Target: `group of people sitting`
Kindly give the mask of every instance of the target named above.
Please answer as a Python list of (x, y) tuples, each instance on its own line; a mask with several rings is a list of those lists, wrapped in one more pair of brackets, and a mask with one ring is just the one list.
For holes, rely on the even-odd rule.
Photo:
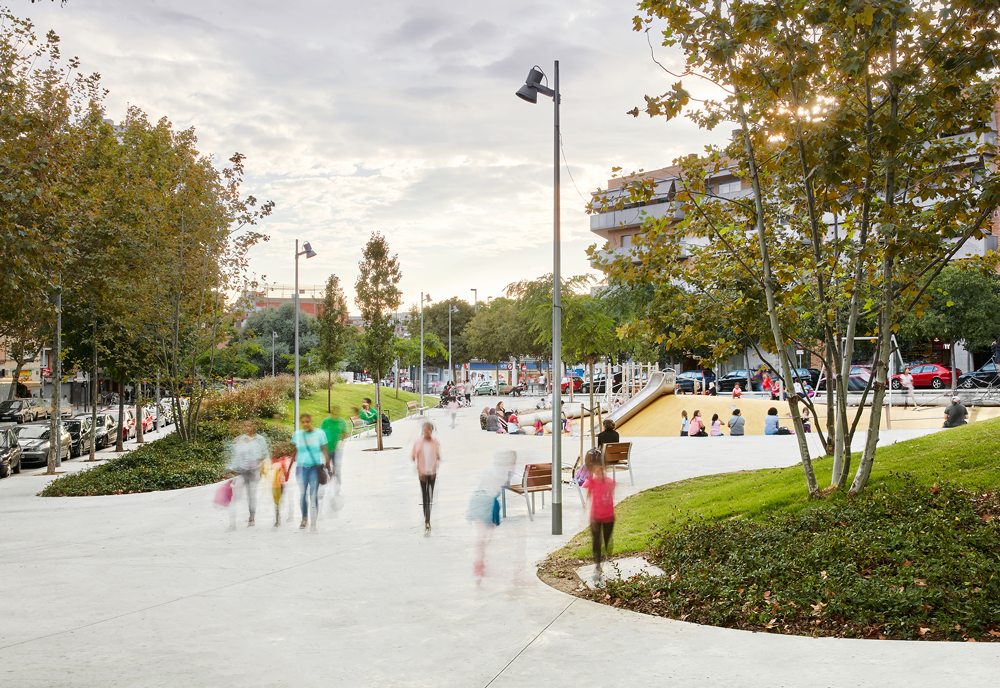
[(492, 432), (511, 434), (527, 434), (520, 428), (516, 411), (509, 412), (505, 410), (502, 400), (493, 407), (485, 407), (481, 413), (480, 420), (482, 429)]

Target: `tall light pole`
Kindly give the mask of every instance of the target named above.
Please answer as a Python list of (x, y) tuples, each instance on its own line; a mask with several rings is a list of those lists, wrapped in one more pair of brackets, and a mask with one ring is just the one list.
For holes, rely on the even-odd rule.
[[(553, 301), (552, 306), (553, 338), (553, 374), (562, 377), (561, 345), (560, 206), (560, 125), (559, 62), (555, 60), (552, 89), (542, 85), (541, 80), (545, 76), (537, 66), (531, 69), (524, 85), (515, 93), (519, 98), (533, 104), (537, 102), (538, 92), (552, 98), (554, 105), (554, 203), (553, 230)], [(553, 431), (552, 490), (552, 534), (562, 534), (561, 411), (562, 402), (560, 389), (553, 379), (553, 407), (552, 411)]]
[(458, 313), (458, 308), (453, 304), (449, 304), (449, 329), (448, 352), (449, 378), (454, 383), (453, 375), (452, 354), (452, 313)]
[(424, 402), (423, 403), (424, 387), (424, 303), (432, 301), (431, 297), (421, 292), (420, 311), (421, 309), (421, 325), (420, 348), (420, 369), (419, 392), (420, 413), (423, 414)]
[[(299, 430), (299, 273), (298, 268), (300, 255), (305, 255), (307, 259), (318, 255), (312, 250), (309, 242), (303, 242), (303, 250), (299, 252), (299, 241), (296, 239), (295, 254), (294, 332), (294, 429)], [(272, 369), (273, 367), (273, 344), (274, 330), (272, 336)]]
[(474, 312), (478, 312), (478, 304), (477, 289), (473, 288), (469, 290), (471, 290), (474, 294)]

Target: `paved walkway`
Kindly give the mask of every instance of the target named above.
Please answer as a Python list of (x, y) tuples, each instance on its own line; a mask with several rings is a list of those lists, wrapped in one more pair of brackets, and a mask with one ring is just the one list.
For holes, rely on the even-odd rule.
[[(489, 549), (487, 578), (476, 588), (471, 575), (475, 529), (464, 519), (469, 496), (497, 448), (517, 448), (521, 460), (548, 460), (550, 439), (489, 435), (479, 429), (476, 409), (463, 410), (455, 431), (439, 416), (443, 449), (431, 538), (423, 538), (418, 483), (405, 452), (364, 453), (374, 440), (352, 440), (346, 457), (344, 509), (312, 535), (290, 523), (272, 527), (264, 498), (255, 527), (226, 532), (227, 516), (211, 506), (213, 486), (152, 494), (60, 499), (34, 497), (48, 479), (28, 472), (0, 482), (0, 581), (0, 684), (18, 688), (61, 686), (231, 686), (241, 688), (260, 686), (659, 686), (986, 686), (1000, 671), (1000, 646), (991, 644), (923, 643), (830, 640), (774, 636), (699, 626), (622, 611), (564, 595), (536, 580), (532, 565), (586, 525), (576, 493), (564, 494), (565, 535), (551, 536), (548, 502), (529, 523), (523, 505), (508, 499), (508, 516)], [(620, 488), (620, 498), (644, 487), (701, 474), (796, 463), (794, 436), (711, 439), (640, 438), (634, 455), (637, 486)], [(417, 421), (396, 421), (389, 445), (407, 447)], [(566, 439), (566, 456), (575, 456), (573, 439)], [(81, 462), (69, 461), (63, 469), (77, 470)]]

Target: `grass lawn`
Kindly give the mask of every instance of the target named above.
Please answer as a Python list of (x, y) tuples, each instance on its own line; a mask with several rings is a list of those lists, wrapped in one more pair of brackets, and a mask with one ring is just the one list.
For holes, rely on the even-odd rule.
[[(341, 416), (348, 417), (354, 415), (353, 407), (360, 407), (364, 398), (371, 398), (374, 406), (375, 390), (373, 385), (353, 384), (336, 384), (330, 392), (332, 405), (340, 407)], [(420, 394), (400, 390), (398, 400), (394, 388), (381, 387), (381, 400), (383, 411), (389, 414), (390, 420), (394, 421), (406, 415), (406, 402), (420, 400)], [(300, 413), (310, 413), (317, 425), (328, 415), (327, 406), (327, 390), (320, 389), (306, 399), (300, 399)], [(287, 416), (276, 423), (290, 431), (293, 426), (292, 409), (289, 403)], [(435, 406), (439, 398), (425, 393), (424, 402), (426, 406)]]
[[(793, 513), (804, 509), (821, 508), (846, 498), (841, 492), (826, 500), (809, 502), (801, 464), (789, 468), (756, 470), (699, 477), (646, 490), (623, 501), (616, 507), (615, 548), (618, 553), (644, 551), (661, 530), (677, 530), (693, 518), (716, 520), (740, 518), (758, 520), (778, 511)], [(900, 486), (904, 471), (925, 485), (949, 483), (976, 491), (1000, 489), (1000, 419), (994, 419), (878, 448), (868, 489), (883, 484), (890, 488)], [(577, 535), (563, 550), (569, 557), (591, 558), (590, 533), (586, 531)], [(812, 462), (821, 488), (830, 485), (833, 459), (829, 457)], [(852, 477), (861, 455), (855, 453), (852, 459)]]
[[(569, 593), (625, 609), (704, 624), (764, 632), (818, 636), (1000, 642), (1000, 418), (879, 448), (866, 492), (850, 499), (841, 491), (816, 501), (807, 500), (801, 466), (707, 476), (654, 488), (630, 497), (617, 506), (613, 557), (639, 552), (667, 574), (606, 581), (594, 592), (582, 586), (574, 570), (591, 557), (589, 530), (580, 534), (543, 564), (539, 575), (550, 584)], [(814, 462), (820, 486), (829, 485), (832, 458)], [(860, 455), (854, 454), (851, 467), (856, 468)]]

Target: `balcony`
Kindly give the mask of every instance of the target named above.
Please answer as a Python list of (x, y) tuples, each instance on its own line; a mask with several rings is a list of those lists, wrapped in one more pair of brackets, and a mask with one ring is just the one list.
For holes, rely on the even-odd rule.
[(591, 216), (591, 231), (641, 225), (644, 220), (649, 218), (660, 219), (665, 217), (674, 220), (680, 220), (684, 218), (684, 213), (679, 202), (675, 201), (669, 201), (632, 208), (596, 214)]

